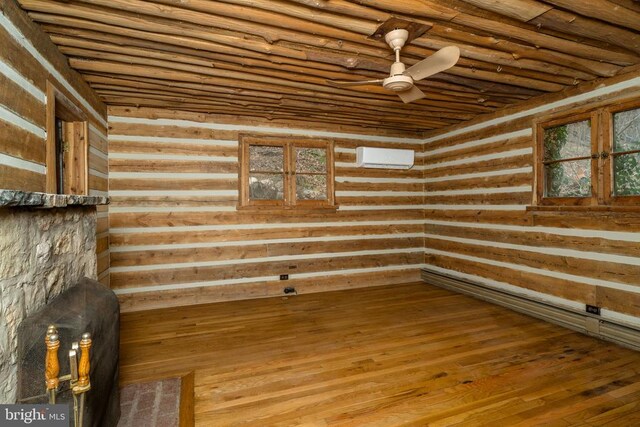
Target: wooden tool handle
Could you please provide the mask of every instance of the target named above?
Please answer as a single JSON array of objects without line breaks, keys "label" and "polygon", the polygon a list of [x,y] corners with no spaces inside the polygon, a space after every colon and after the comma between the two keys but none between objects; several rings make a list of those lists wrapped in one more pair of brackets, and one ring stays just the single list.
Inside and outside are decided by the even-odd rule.
[{"label": "wooden tool handle", "polygon": [[78,379],[77,386],[80,388],[88,388],[90,385],[89,373],[90,371],[90,350],[92,342],[90,333],[84,333],[80,342],[81,355],[78,368]]},{"label": "wooden tool handle", "polygon": [[59,382],[59,368],[58,351],[60,344],[59,338],[57,334],[47,335],[45,339],[47,349],[45,367],[45,378],[47,390],[57,389]]}]

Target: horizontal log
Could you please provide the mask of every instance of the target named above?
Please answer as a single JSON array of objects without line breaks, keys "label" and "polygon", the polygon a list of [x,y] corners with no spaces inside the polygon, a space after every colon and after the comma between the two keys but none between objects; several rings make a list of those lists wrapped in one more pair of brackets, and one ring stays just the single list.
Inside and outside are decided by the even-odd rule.
[{"label": "horizontal log", "polygon": [[576,42],[520,27],[503,23],[496,25],[495,21],[475,16],[464,14],[458,14],[451,22],[465,26],[510,38],[512,38],[541,47],[567,54],[574,56],[595,60],[600,60],[620,65],[629,65],[635,63],[637,56],[631,53],[622,52],[618,49],[613,49],[609,50],[584,43]]},{"label": "horizontal log", "polygon": [[114,120],[109,123],[109,131],[110,135],[127,136],[145,136],[167,138],[209,139],[218,140],[228,140],[233,141],[238,139],[238,131],[231,130],[209,129],[204,127],[192,126],[165,125],[157,124],[131,123],[121,122]]},{"label": "horizontal log", "polygon": [[327,125],[321,126],[316,126],[308,124],[304,126],[299,125],[295,126],[291,123],[280,123],[257,118],[253,119],[249,119],[245,117],[199,112],[174,110],[162,108],[129,107],[109,106],[109,114],[113,116],[134,117],[149,119],[162,119],[185,120],[194,122],[244,125],[257,126],[269,128],[277,127],[278,129],[289,128],[327,130],[334,132],[353,133],[361,135],[372,135],[402,138],[403,137],[417,138],[418,134],[414,132],[408,132],[382,128],[359,128],[346,126],[339,123],[334,123],[332,127]]},{"label": "horizontal log", "polygon": [[103,252],[97,258],[97,274],[100,275],[110,269],[110,257],[108,252]]},{"label": "horizontal log", "polygon": [[146,190],[158,191],[163,190],[181,190],[185,191],[196,190],[235,190],[239,187],[237,180],[221,179],[129,179],[131,178],[123,179],[113,178],[109,180],[109,186],[110,190],[133,190],[137,191]]},{"label": "horizontal log", "polygon": [[194,173],[238,173],[238,166],[237,162],[202,161],[194,160],[142,160],[120,159],[115,158],[110,160],[110,172],[149,172],[160,173],[171,172]]},{"label": "horizontal log", "polygon": [[576,257],[552,255],[521,250],[500,248],[488,245],[469,244],[431,238],[425,238],[426,247],[433,249],[492,260],[526,266],[549,271],[587,277],[630,285],[640,285],[637,281],[640,273],[640,267],[631,265],[604,261],[588,260]]},{"label": "horizontal log", "polygon": [[365,182],[359,182],[339,181],[335,183],[335,187],[336,191],[413,191],[418,192],[423,191],[424,184],[420,183],[403,183],[400,179],[399,181],[386,183],[375,182],[371,183]]},{"label": "horizontal log", "polygon": [[110,277],[108,273],[105,274],[107,275],[102,275],[98,280],[102,285],[108,288],[110,288]]},{"label": "horizontal log", "polygon": [[0,105],[2,105],[27,121],[42,129],[45,129],[45,105],[42,101],[35,98],[27,91],[3,74],[0,74]]},{"label": "horizontal log", "polygon": [[109,184],[108,180],[100,176],[96,176],[96,175],[90,173],[88,178],[89,182],[89,189],[92,190],[96,190],[104,192],[107,192],[109,188]]},{"label": "horizontal log", "polygon": [[96,234],[100,234],[109,231],[109,221],[108,217],[104,216],[106,217],[98,217],[96,223]]},{"label": "horizontal log", "polygon": [[534,227],[527,231],[496,230],[481,228],[446,226],[441,225],[425,224],[425,233],[441,235],[445,238],[448,236],[471,239],[536,247],[560,248],[634,257],[640,257],[640,248],[637,242],[591,237],[585,237],[557,234],[549,232],[540,232]]},{"label": "horizontal log", "polygon": [[588,5],[583,2],[575,0],[546,0],[550,3],[568,10],[574,11],[582,15],[591,17],[632,29],[636,31],[640,31],[640,13],[631,9],[620,7],[612,8],[610,2],[606,0],[591,0]]},{"label": "horizontal log", "polygon": [[108,160],[90,151],[89,154],[89,168],[103,174],[108,175]]},{"label": "horizontal log", "polygon": [[350,206],[382,206],[405,205],[419,205],[423,203],[423,196],[401,196],[375,197],[371,196],[365,197],[336,196],[336,201],[339,205]]},{"label": "horizontal log", "polygon": [[285,226],[281,228],[261,228],[257,224],[256,228],[244,229],[236,229],[200,231],[196,230],[185,232],[161,232],[139,233],[126,233],[116,232],[111,234],[111,243],[112,247],[128,246],[199,243],[225,242],[251,240],[287,239],[292,238],[334,237],[343,236],[367,236],[393,234],[422,233],[423,229],[423,224],[389,224],[380,226],[372,225],[361,226],[357,225],[341,226],[311,226],[307,227]]},{"label": "horizontal log", "polygon": [[249,245],[202,248],[196,248],[115,252],[111,254],[111,267],[168,264],[229,260],[232,264],[234,260],[257,258],[311,254],[321,254],[334,253],[339,257],[341,252],[393,249],[417,248],[422,246],[422,238],[405,238],[395,239],[382,239],[349,240],[326,242],[321,241],[297,243],[293,242],[283,243],[265,243]]},{"label": "horizontal log", "polygon": [[596,287],[596,300],[593,305],[617,312],[627,314],[632,316],[636,316],[640,315],[640,296],[638,293],[603,287]]},{"label": "horizontal log", "polygon": [[481,210],[475,210],[473,208],[466,210],[445,210],[425,209],[425,217],[432,220],[483,223],[526,226],[525,225],[533,225],[533,220],[531,215],[524,211],[503,211]]},{"label": "horizontal log", "polygon": [[335,176],[342,177],[358,177],[381,178],[414,178],[412,179],[422,178],[423,172],[420,170],[411,169],[407,170],[390,170],[367,168],[348,167],[338,166],[335,169]]},{"label": "horizontal log", "polygon": [[579,71],[575,78],[585,77],[583,73],[602,76],[611,76],[617,74],[622,67],[614,64],[582,58],[552,50],[532,46],[525,42],[506,38],[501,38],[491,34],[479,34],[466,27],[446,23],[442,25],[436,24],[429,30],[429,34],[435,37],[454,42],[470,43],[492,49],[496,49],[509,53],[517,60],[534,60],[557,65]]},{"label": "horizontal log", "polygon": [[[341,138],[335,138],[334,140],[336,148],[347,149],[355,150],[358,147],[364,146],[371,147],[385,148],[389,148],[390,144],[386,142],[371,141]],[[419,152],[423,150],[421,144],[411,143],[393,142],[393,148],[413,150]]]},{"label": "horizontal log", "polygon": [[[238,300],[243,299],[271,297],[281,294],[281,282],[260,282],[254,283],[192,288],[155,292],[139,292],[128,294],[118,295],[121,311],[126,312],[145,310],[157,308]],[[420,272],[417,268],[397,271],[328,276],[309,279],[290,279],[289,284],[296,287],[299,293],[306,293],[321,292],[362,287],[378,286],[413,282],[419,280]]]},{"label": "horizontal log", "polygon": [[636,33],[614,25],[609,25],[601,21],[594,19],[590,19],[579,14],[569,12],[557,9],[552,9],[547,12],[540,15],[531,21],[532,24],[539,25],[552,29],[556,31],[565,32],[606,42],[616,46],[631,50],[636,53],[640,53],[640,36]]},{"label": "horizontal log", "polygon": [[553,9],[553,6],[532,0],[517,0],[506,3],[495,1],[467,0],[463,0],[464,2],[469,3],[477,7],[489,10],[524,22],[528,22],[536,17],[541,15],[550,10]]},{"label": "horizontal log", "polygon": [[302,212],[290,211],[278,211],[277,217],[271,212],[184,212],[162,213],[114,213],[110,214],[111,227],[115,228],[124,227],[161,227],[236,224],[308,223],[319,222],[373,221],[414,220],[422,219],[422,209],[390,210],[378,209],[380,210],[354,211],[339,211],[330,214],[313,211]]},{"label": "horizontal log", "polygon": [[582,229],[587,229],[630,232],[640,232],[640,216],[635,212],[621,212],[591,211],[587,210],[582,212],[538,212],[532,213],[532,221],[534,225],[539,226]]},{"label": "horizontal log", "polygon": [[427,151],[449,147],[468,142],[475,141],[487,138],[494,137],[508,133],[530,129],[532,125],[532,115],[527,115],[524,117],[512,120],[507,123],[501,123],[497,125],[492,125],[482,129],[469,131],[451,138],[445,138],[430,142],[425,145],[425,150]]},{"label": "horizontal log", "polygon": [[[489,64],[497,64],[503,66],[504,71],[546,81],[567,84],[574,84],[575,80],[591,80],[600,75],[609,76],[613,75],[613,70],[617,70],[621,67],[609,66],[612,71],[599,73],[589,70],[589,72],[569,67],[564,64],[558,64],[527,58],[504,51],[495,49],[495,42],[491,48],[479,47],[469,44],[470,40],[466,39],[456,44],[461,50],[461,56],[474,59]],[[436,36],[436,31],[432,28],[429,32],[430,37],[416,40],[415,44],[437,50],[452,44],[449,36],[442,38]],[[559,77],[554,78],[550,77],[548,73],[552,73]],[[516,48],[524,50],[524,45]],[[527,72],[523,70],[532,70],[535,72]]]},{"label": "horizontal log", "polygon": [[530,225],[571,229],[581,229],[626,232],[640,232],[640,219],[636,212],[626,212],[586,210],[582,212],[568,211],[561,212],[545,211],[528,212],[524,211],[505,211],[475,210],[471,208],[467,210],[459,210],[429,209],[425,210],[426,217],[433,220],[499,224],[510,225]]},{"label": "horizontal log", "polygon": [[0,151],[5,154],[43,165],[45,164],[45,152],[44,148],[45,144],[44,139],[38,137],[32,133],[18,127],[6,121],[0,120]]},{"label": "horizontal log", "polygon": [[527,173],[518,173],[493,176],[477,177],[425,183],[425,191],[435,191],[460,190],[478,188],[497,188],[530,185],[533,181],[533,174],[529,172]]},{"label": "horizontal log", "polygon": [[36,173],[29,170],[17,168],[1,164],[0,165],[0,180],[3,188],[14,190],[37,192],[45,192],[45,174]]},{"label": "horizontal log", "polygon": [[33,56],[24,54],[24,49],[7,31],[4,27],[0,27],[0,58],[19,74],[29,81],[42,92],[46,92],[46,85],[47,73],[38,61]]},{"label": "horizontal log", "polygon": [[[153,142],[144,142],[120,140],[112,140],[109,145],[110,153],[149,154],[184,155],[202,156],[223,157],[237,157],[239,148],[235,147],[191,143]],[[172,138],[161,136],[161,131],[157,135],[163,138]],[[185,133],[184,138],[190,138]]]},{"label": "horizontal log", "polygon": [[424,198],[424,203],[428,205],[445,205],[449,204],[458,205],[464,205],[468,204],[473,205],[526,205],[532,203],[532,195],[531,191],[524,191],[520,192],[497,193],[483,194],[465,194],[455,195],[431,196],[427,193]]},{"label": "horizontal log", "polygon": [[398,254],[355,256],[337,256],[320,260],[297,260],[253,263],[249,264],[235,264],[231,261],[228,265],[221,266],[140,271],[136,272],[111,272],[111,284],[113,289],[123,289],[165,284],[176,284],[231,279],[241,277],[246,278],[268,276],[276,276],[286,270],[290,274],[299,273],[324,272],[363,268],[371,268],[383,266],[399,266],[421,264],[423,256],[421,252],[406,254]]},{"label": "horizontal log", "polygon": [[89,146],[106,155],[108,152],[108,140],[106,137],[108,131],[105,127],[103,130],[100,126],[97,130],[102,133],[102,135],[98,134],[91,125],[89,128]]},{"label": "horizontal log", "polygon": [[454,165],[456,167],[447,166],[426,170],[426,176],[432,178],[465,174],[499,171],[509,169],[528,167],[533,166],[533,154],[526,154],[488,160],[472,162]]},{"label": "horizontal log", "polygon": [[459,259],[442,255],[426,254],[425,261],[428,265],[432,265],[450,270],[504,283],[537,292],[587,304],[596,305],[596,286],[586,284],[579,282],[560,279],[503,267],[497,268],[489,264]]},{"label": "horizontal log", "polygon": [[566,87],[561,84],[549,82],[533,78],[499,72],[492,72],[475,69],[470,69],[458,67],[454,67],[446,72],[455,75],[480,80],[492,82],[497,82],[510,85],[524,87],[546,92],[555,92],[563,90]]},{"label": "horizontal log", "polygon": [[109,237],[108,235],[104,235],[104,236],[96,238],[96,254],[100,254],[109,250]]},{"label": "horizontal log", "polygon": [[235,207],[239,204],[237,196],[118,196],[110,195],[110,206],[119,207],[134,207],[138,208],[145,207],[222,207],[220,206]]},{"label": "horizontal log", "polygon": [[424,164],[430,165],[434,165],[438,163],[443,162],[477,156],[491,154],[520,149],[533,147],[533,142],[530,136],[520,137],[510,138],[491,143],[475,146],[448,151],[443,153],[431,154],[427,150]]}]

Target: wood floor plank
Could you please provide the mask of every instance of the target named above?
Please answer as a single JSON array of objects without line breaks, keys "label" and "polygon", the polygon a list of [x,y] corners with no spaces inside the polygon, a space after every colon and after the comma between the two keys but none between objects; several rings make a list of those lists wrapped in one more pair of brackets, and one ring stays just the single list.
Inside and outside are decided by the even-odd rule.
[{"label": "wood floor plank", "polygon": [[640,354],[509,310],[422,283],[272,298],[163,309],[123,314],[121,325],[121,384],[126,384],[194,372],[195,420],[197,426],[249,425],[254,426],[349,426],[556,425],[560,426],[637,425],[640,409]]}]

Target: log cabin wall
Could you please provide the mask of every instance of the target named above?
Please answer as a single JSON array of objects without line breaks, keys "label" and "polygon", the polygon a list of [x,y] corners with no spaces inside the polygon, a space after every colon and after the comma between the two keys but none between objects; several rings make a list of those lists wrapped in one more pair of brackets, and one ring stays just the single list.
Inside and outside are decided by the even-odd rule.
[{"label": "log cabin wall", "polygon": [[640,74],[637,70],[618,77],[581,86],[565,92],[535,99],[520,107],[506,109],[477,120],[425,136],[425,262],[427,268],[484,284],[488,286],[512,291],[551,303],[585,310],[584,303],[603,307],[603,316],[636,323],[640,312],[640,212],[637,207],[626,209],[594,209],[545,211],[532,208],[534,183],[534,120],[565,113],[581,112],[627,99],[640,99]]},{"label": "log cabin wall", "polygon": [[[83,110],[89,121],[89,194],[106,196],[108,189],[108,175],[106,107],[84,81],[77,72],[71,69],[67,60],[44,32],[28,18],[26,14],[11,0],[0,0],[0,188],[5,189],[39,192],[46,192],[46,129],[47,81],[52,83],[71,100]],[[108,221],[108,208],[101,205],[98,210],[97,245],[98,267],[98,278],[105,284],[109,284]]]},{"label": "log cabin wall", "polygon": [[[120,297],[123,311],[131,311],[160,307],[282,295],[284,286],[291,286],[301,293],[418,281],[423,259],[423,184],[421,165],[407,171],[355,168],[355,148],[362,145],[415,149],[420,163],[422,139],[394,136],[345,132],[339,125],[309,129],[271,125],[264,121],[215,122],[208,115],[145,108],[109,107],[109,152],[110,186],[111,284]],[[337,211],[274,211],[238,210],[238,139],[240,133],[331,138],[335,143]],[[279,281],[279,274],[289,274],[289,281]]]}]

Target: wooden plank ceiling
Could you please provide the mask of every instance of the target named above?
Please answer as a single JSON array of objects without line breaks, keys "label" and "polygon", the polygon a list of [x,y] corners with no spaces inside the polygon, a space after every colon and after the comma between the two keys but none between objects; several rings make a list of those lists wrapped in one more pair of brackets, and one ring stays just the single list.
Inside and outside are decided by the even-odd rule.
[{"label": "wooden plank ceiling", "polygon": [[[371,127],[417,132],[441,128],[544,93],[560,91],[581,82],[619,74],[640,63],[640,3],[636,0],[382,0],[360,1],[330,0],[79,0],[17,0],[34,21],[38,22],[108,105],[158,107],[271,120],[275,123],[310,122]],[[325,79],[365,79],[386,77],[394,55],[382,39],[369,38],[381,24],[393,17],[426,25],[429,29],[403,49],[404,62],[411,65],[446,45],[458,45],[462,56],[455,68],[418,83],[428,97],[405,106],[395,95],[375,86],[337,89],[326,84]]]}]

